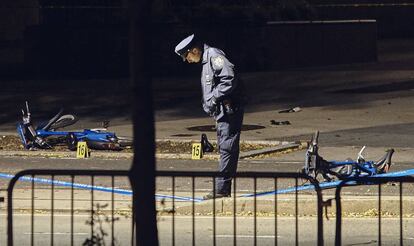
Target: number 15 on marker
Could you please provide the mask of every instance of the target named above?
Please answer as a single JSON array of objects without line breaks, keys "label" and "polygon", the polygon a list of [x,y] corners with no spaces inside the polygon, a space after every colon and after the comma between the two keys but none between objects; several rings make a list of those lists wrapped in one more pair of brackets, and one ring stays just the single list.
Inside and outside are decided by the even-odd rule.
[{"label": "number 15 on marker", "polygon": [[193,143],[192,146],[192,159],[201,159],[202,157],[202,152],[201,143]]}]

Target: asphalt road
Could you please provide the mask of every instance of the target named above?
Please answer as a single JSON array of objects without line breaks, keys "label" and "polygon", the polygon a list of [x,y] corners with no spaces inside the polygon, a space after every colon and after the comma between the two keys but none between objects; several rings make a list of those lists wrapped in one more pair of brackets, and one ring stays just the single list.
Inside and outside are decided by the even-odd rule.
[{"label": "asphalt road", "polygon": [[[277,238],[274,237],[275,231],[275,220],[271,218],[259,217],[256,222],[256,238],[254,231],[254,221],[252,217],[238,217],[236,221],[236,233],[234,237],[234,221],[232,217],[217,217],[214,229],[213,220],[211,216],[196,217],[194,223],[195,233],[193,238],[193,222],[191,217],[176,217],[174,222],[175,234],[172,229],[173,222],[171,216],[160,216],[158,220],[158,232],[160,245],[171,245],[174,236],[175,245],[191,245],[193,240],[198,245],[212,245],[215,239],[216,245],[233,245],[234,240],[239,245],[253,245],[256,239],[257,245],[275,245],[275,239],[279,245],[295,245],[297,232],[297,242],[301,245],[315,245],[316,239],[316,220],[312,218],[299,218],[297,231],[294,218],[280,217],[277,221]],[[30,245],[32,235],[35,245],[49,245],[52,239],[52,225],[48,214],[35,216],[35,225],[33,235],[29,225],[25,221],[30,220],[30,214],[15,214],[15,226],[14,241],[15,245]],[[375,245],[379,243],[378,219],[366,218],[348,218],[347,225],[343,229],[343,245]],[[70,215],[55,215],[54,219],[53,234],[54,243],[58,245],[70,245],[71,240]],[[399,233],[399,220],[391,218],[382,220],[381,241],[383,245],[399,245],[400,240]],[[74,245],[79,245],[92,236],[91,228],[85,222],[89,219],[89,215],[83,214],[77,214],[74,218],[74,231],[73,235]],[[115,223],[114,230],[115,245],[131,245],[131,223],[130,218],[121,218]],[[414,231],[406,229],[414,226],[414,219],[404,219],[403,240],[404,245],[414,245]],[[325,221],[324,245],[334,245],[334,226],[335,220]],[[109,246],[112,230],[104,222],[102,228],[108,235],[104,237]],[[5,233],[0,233],[0,242],[3,246],[6,242]],[[0,226],[0,232],[6,230],[3,222]],[[0,220],[5,220],[5,215],[1,214]],[[95,228],[94,235],[101,235]]]}]

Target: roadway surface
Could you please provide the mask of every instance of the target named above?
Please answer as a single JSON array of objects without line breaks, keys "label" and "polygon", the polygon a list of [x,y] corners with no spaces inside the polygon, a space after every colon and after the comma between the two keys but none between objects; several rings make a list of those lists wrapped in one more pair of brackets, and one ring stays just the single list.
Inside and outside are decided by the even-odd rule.
[{"label": "roadway surface", "polygon": [[[239,245],[254,245],[254,240],[259,245],[275,245],[275,239],[279,245],[295,245],[296,240],[301,245],[315,245],[316,239],[316,220],[312,218],[299,218],[297,230],[295,226],[295,218],[281,217],[277,219],[277,238],[275,238],[275,222],[274,218],[259,217],[256,222],[256,236],[253,229],[255,223],[252,217],[238,217],[235,224],[232,217],[217,217],[215,227],[213,227],[213,220],[211,216],[198,216],[194,221],[195,234],[193,238],[193,222],[191,217],[181,216],[174,219],[175,231],[173,235],[171,216],[160,216],[158,220],[158,230],[160,245],[172,245],[173,237],[176,245],[192,245],[193,240],[198,245],[212,245],[215,239],[216,245],[231,245],[235,242]],[[15,214],[15,222],[14,245],[30,245],[32,235],[34,245],[49,245],[52,239],[56,245],[71,245],[71,239],[70,216],[63,214],[55,214],[53,228],[53,240],[52,236],[52,225],[50,221],[50,215],[46,214],[36,216],[33,231],[25,221],[30,220],[30,214]],[[379,241],[378,232],[378,219],[368,218],[361,219],[355,218],[348,218],[347,225],[343,229],[343,245],[377,245]],[[97,226],[92,233],[90,226],[85,223],[90,217],[86,214],[78,214],[74,216],[73,233],[73,239],[74,245],[81,245],[85,240],[90,239],[92,234],[102,236]],[[399,233],[399,223],[397,219],[390,218],[382,220],[381,241],[382,245],[399,245],[400,240]],[[131,245],[131,219],[117,216],[119,220],[115,223],[113,231],[116,245]],[[412,230],[406,229],[414,226],[414,219],[404,219],[403,240],[404,245],[414,245],[414,234]],[[335,219],[325,221],[324,245],[334,245],[335,235],[334,227]],[[103,223],[102,230],[109,234],[104,237],[106,244],[110,245],[112,230],[107,223]],[[0,242],[6,242],[5,233],[0,233]],[[0,232],[6,231],[3,222],[0,226]],[[0,220],[5,221],[5,214],[0,214]]]}]

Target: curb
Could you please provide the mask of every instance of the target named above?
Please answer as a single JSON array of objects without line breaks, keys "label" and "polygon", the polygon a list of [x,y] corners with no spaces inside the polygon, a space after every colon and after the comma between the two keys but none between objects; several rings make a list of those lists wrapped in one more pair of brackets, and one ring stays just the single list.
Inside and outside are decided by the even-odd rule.
[{"label": "curb", "polygon": [[302,145],[301,144],[293,143],[286,143],[288,144],[283,144],[278,146],[265,148],[241,153],[239,158],[242,159],[254,157],[260,155],[273,153],[298,148]]},{"label": "curb", "polygon": [[[240,144],[263,144],[274,145],[289,144],[293,142],[290,142],[286,141],[268,140],[240,140]],[[163,138],[161,139],[157,139],[156,142],[169,142],[167,141],[174,142],[183,143],[200,142],[200,140],[189,139],[171,138]],[[217,140],[210,140],[209,138],[209,142],[217,144]]]},{"label": "curb", "polygon": [[[273,198],[265,199],[257,199],[255,202],[253,198],[247,199],[238,197],[236,201],[236,207],[234,207],[234,200],[230,198],[217,199],[215,205],[216,215],[233,215],[234,211],[236,215],[245,216],[250,216],[254,215],[254,206],[256,203],[256,212],[257,216],[275,216],[275,204]],[[317,215],[317,204],[315,196],[307,195],[309,196],[301,195],[298,204],[298,212],[296,215],[295,206],[295,199],[293,195],[288,196],[278,196],[277,205],[277,216],[293,216],[297,215],[301,217],[305,216],[309,216],[313,217]],[[378,204],[378,197],[374,196],[367,197],[342,197],[342,213],[343,217],[379,217]],[[400,217],[399,200],[399,196],[381,196],[381,216],[386,217]],[[213,201],[204,201],[206,202],[195,203],[194,213],[198,215],[211,215],[213,211]],[[414,202],[413,198],[403,199],[402,205],[404,209],[402,217],[414,218],[414,207],[410,205]],[[191,215],[193,210],[191,202],[190,204],[176,207],[175,211],[177,215]],[[324,216],[335,217],[336,213],[336,206],[334,198],[332,204],[323,209]]]},{"label": "curb", "polygon": [[[215,200],[215,211],[216,216],[231,216],[235,214],[238,216],[253,216],[255,212],[257,216],[261,217],[280,216],[317,217],[317,205],[315,196],[309,195],[301,195],[298,201],[298,209],[296,214],[295,198],[294,195],[280,195],[277,199],[277,210],[275,214],[275,204],[272,195],[267,199],[262,199],[244,198],[238,197],[235,206],[233,198],[224,198]],[[358,197],[344,196],[342,199],[342,216],[356,218],[379,217],[378,204],[378,197],[374,196],[364,196]],[[194,214],[197,216],[213,216],[213,200],[201,202],[195,202],[194,205],[190,202],[176,202],[173,209],[170,199],[162,202],[157,202],[156,208],[158,215],[170,215],[173,213],[178,216],[185,216]],[[396,218],[400,218],[399,203],[399,196],[383,196],[381,200],[381,217]],[[407,218],[414,218],[414,207],[412,205],[414,198],[405,198],[402,204],[404,208],[402,217]],[[130,203],[126,201],[118,201],[122,204],[116,203],[117,207],[115,211],[118,214],[127,214],[131,213]],[[50,213],[50,201],[37,202],[35,213]],[[77,201],[76,213],[82,213],[90,211],[90,200],[83,200],[81,203]],[[15,206],[13,210],[17,212],[30,213],[31,211],[28,201],[22,200],[19,206]],[[336,206],[334,200],[331,205],[323,209],[324,215],[332,218],[336,216]],[[70,207],[59,207],[57,203],[54,212],[63,213],[70,213]],[[5,202],[0,205],[0,211],[6,210]],[[110,207],[101,210],[101,212],[111,212]],[[256,203],[256,210],[253,208]]]},{"label": "curb", "polygon": [[[56,158],[71,158],[76,159],[76,152],[66,151],[49,151],[43,150],[29,151],[21,150],[19,151],[0,151],[0,156],[7,157],[33,157]],[[133,157],[133,153],[116,153],[106,152],[92,151],[90,159],[98,158],[117,159],[128,159]]]},{"label": "curb", "polygon": [[[76,152],[64,151],[47,151],[43,150],[29,151],[22,150],[20,151],[0,151],[0,156],[5,157],[32,157],[55,158],[65,158],[76,159]],[[125,153],[109,152],[91,151],[90,157],[85,159],[95,159],[99,158],[104,159],[132,159],[134,155],[133,153]],[[156,158],[163,159],[191,159],[191,154],[171,153],[156,153]],[[206,159],[218,159],[219,155],[206,154],[203,158]]]}]

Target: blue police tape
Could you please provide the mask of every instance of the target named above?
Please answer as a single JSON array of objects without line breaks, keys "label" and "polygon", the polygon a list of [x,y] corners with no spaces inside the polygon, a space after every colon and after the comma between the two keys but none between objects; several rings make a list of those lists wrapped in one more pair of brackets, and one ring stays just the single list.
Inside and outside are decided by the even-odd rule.
[{"label": "blue police tape", "polygon": [[[284,194],[293,192],[298,191],[310,190],[314,189],[314,185],[308,184],[310,185],[304,185],[295,187],[291,187],[284,189],[274,191],[262,192],[254,194],[247,194],[240,196],[243,197],[254,197],[256,194],[257,198],[259,196],[263,196],[275,194]],[[337,186],[342,181],[336,181],[334,182],[319,183],[320,188],[331,188]]]},{"label": "blue police tape", "polygon": [[[51,184],[68,187],[72,187],[80,189],[92,190],[107,192],[112,192],[116,194],[132,195],[132,191],[123,189],[115,188],[111,188],[100,186],[94,186],[85,184],[68,182],[63,181],[46,179],[42,178],[34,178],[25,176],[18,179],[24,181],[40,183],[47,184]],[[314,185],[309,184],[295,187],[291,187],[284,189],[274,191],[262,192],[254,194],[248,194],[242,195],[239,197],[247,197],[262,196],[278,194],[283,194],[297,191],[301,191],[314,189]],[[371,176],[372,178],[379,177],[395,177],[414,176],[414,169],[407,170],[392,172]],[[181,201],[191,201],[200,202],[205,200],[198,198],[166,195],[160,194],[155,194],[157,199],[173,199]],[[329,182],[324,182],[319,184],[320,188],[323,189],[333,188],[339,185],[343,181],[341,180],[337,181]],[[15,175],[0,173],[0,178],[12,179]],[[349,185],[355,184],[355,182],[350,182]]]},{"label": "blue police tape", "polygon": [[[100,186],[94,186],[86,184],[67,182],[63,181],[46,179],[42,178],[35,178],[24,176],[19,178],[20,181],[25,181],[46,184],[53,184],[58,186],[71,187],[73,186],[74,188],[90,190],[106,192],[112,192],[116,194],[128,195],[132,196],[132,191],[130,190],[116,188],[112,188]],[[203,199],[197,198],[185,197],[179,196],[175,196],[159,194],[155,194],[157,199],[172,199],[180,201],[193,201],[198,202],[203,201]],[[0,173],[0,178],[12,179],[15,175]]]},{"label": "blue police tape", "polygon": [[[304,185],[295,187],[291,187],[284,189],[274,191],[262,192],[254,194],[248,194],[242,195],[239,197],[247,197],[262,196],[278,194],[284,194],[299,191],[310,190],[314,189],[314,185],[310,184],[306,185]],[[370,176],[370,178],[381,177],[401,177],[410,176],[414,175],[414,169],[409,169],[407,170],[400,171],[394,172],[392,172]],[[321,189],[324,189],[333,188],[339,185],[342,181],[343,180],[338,180],[340,181],[324,182],[320,183],[319,185]],[[349,185],[354,185],[357,183],[353,182],[350,182],[346,184]]]}]

